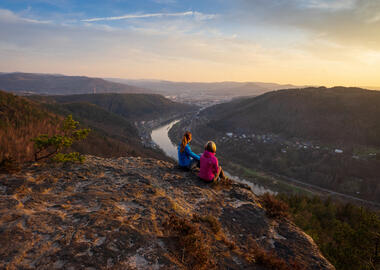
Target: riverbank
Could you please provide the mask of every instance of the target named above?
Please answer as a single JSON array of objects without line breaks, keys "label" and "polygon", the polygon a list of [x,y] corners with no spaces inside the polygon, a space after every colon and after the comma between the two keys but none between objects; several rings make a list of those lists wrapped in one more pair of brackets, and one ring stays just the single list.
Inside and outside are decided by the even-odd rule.
[{"label": "riverbank", "polygon": [[174,125],[180,121],[181,120],[174,120],[163,126],[153,129],[150,136],[153,143],[161,149],[166,155],[175,160],[177,160],[178,159],[177,154],[177,149],[168,136],[168,132],[172,127]]},{"label": "riverbank", "polygon": [[[153,130],[160,128],[170,123],[179,119],[181,119],[185,116],[182,114],[177,114],[167,117],[161,117],[157,119],[148,121],[136,121],[134,124],[137,129],[139,133],[139,136],[143,145],[148,148],[159,149],[158,145],[153,142],[151,135]],[[190,114],[194,114],[196,112],[190,112]]]},{"label": "riverbank", "polygon": [[[167,124],[157,128],[153,129],[150,136],[154,144],[160,149],[168,156],[176,160],[177,160],[177,147],[169,137],[169,132],[173,126],[177,124],[177,123],[181,121],[177,119]],[[225,172],[228,177],[237,182],[245,184],[249,186],[253,192],[257,195],[261,195],[265,193],[276,194],[278,193],[261,185],[259,185],[251,181],[247,181],[247,180],[241,177],[235,176],[233,172],[232,172],[227,169]],[[202,149],[197,148],[196,152],[201,153]]]},{"label": "riverbank", "polygon": [[[315,195],[327,198],[331,198],[339,202],[348,202],[376,209],[380,209],[380,204],[375,202],[333,190],[310,183],[305,182],[278,174],[273,172],[257,169],[247,166],[249,162],[244,154],[235,155],[237,148],[244,148],[251,146],[245,144],[239,145],[238,141],[231,145],[226,145],[217,138],[207,138],[217,142],[219,159],[224,168],[225,168],[233,174],[245,179],[250,182],[275,192],[282,193],[289,195],[301,195],[311,197]],[[169,132],[169,136],[172,141],[177,141],[182,135],[185,129],[193,132],[192,148],[196,151],[202,151],[203,146],[205,139],[200,139],[200,133],[197,127],[207,120],[201,118],[197,115],[189,115],[181,121],[177,123]],[[264,147],[271,147],[271,143],[259,144]],[[240,152],[245,153],[243,149]],[[277,160],[271,160],[272,163]],[[255,162],[253,159],[249,161]]]}]

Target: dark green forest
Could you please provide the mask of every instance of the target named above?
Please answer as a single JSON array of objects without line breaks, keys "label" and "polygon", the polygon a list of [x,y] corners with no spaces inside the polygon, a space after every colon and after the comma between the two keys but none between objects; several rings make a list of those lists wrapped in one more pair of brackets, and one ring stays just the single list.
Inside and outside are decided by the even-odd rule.
[{"label": "dark green forest", "polygon": [[46,134],[50,135],[59,133],[59,124],[65,116],[71,115],[85,127],[91,128],[92,131],[84,142],[73,145],[71,150],[86,154],[91,154],[106,157],[116,157],[128,155],[166,159],[165,155],[160,151],[145,147],[141,142],[138,131],[134,124],[135,120],[149,120],[185,112],[192,109],[192,106],[184,106],[170,101],[159,95],[127,94],[110,94],[59,96],[39,96],[21,97],[0,91],[0,162],[6,159],[21,163],[33,160],[34,151],[32,139],[41,134]]},{"label": "dark green forest", "polygon": [[279,195],[278,197],[289,205],[289,211],[294,222],[308,234],[313,238],[326,258],[335,266],[337,270],[372,270],[379,269],[380,265],[380,213],[361,207],[350,204],[337,203],[330,200],[331,199],[323,200],[318,197],[309,198],[304,196],[295,196]]},{"label": "dark green forest", "polygon": [[380,146],[380,103],[380,92],[361,89],[340,87],[328,88],[311,88],[274,91],[252,98],[241,99],[227,103],[214,106],[203,111],[202,115],[210,120],[208,126],[220,132],[255,133],[272,133],[279,134],[288,138],[297,137],[329,143],[348,145],[358,144]]},{"label": "dark green forest", "polygon": [[152,94],[83,94],[81,95],[51,96],[36,96],[31,98],[43,101],[53,103],[65,104],[72,103],[87,103],[96,105],[107,111],[125,118],[132,121],[141,120],[152,120],[174,114],[183,113],[193,110],[196,108],[195,106],[187,105],[174,102],[167,99],[160,95]]},{"label": "dark green forest", "polygon": [[[254,98],[243,98],[211,107],[201,112],[200,120],[196,121],[192,131],[196,140],[200,142],[205,142],[211,139],[216,141],[220,155],[235,163],[250,169],[274,173],[300,181],[368,200],[380,202],[380,100],[380,92],[361,89],[340,87],[328,88],[315,88],[283,90],[270,92]],[[339,154],[335,153],[335,149],[342,149],[343,153]],[[231,138],[225,135],[230,132],[235,136]],[[182,128],[186,128],[189,122],[184,122]]]},{"label": "dark green forest", "polygon": [[336,154],[332,150],[287,148],[285,153],[282,151],[284,146],[279,143],[274,142],[270,143],[257,142],[253,143],[240,141],[236,142],[232,141],[225,142],[217,141],[219,155],[228,160],[254,170],[278,174],[287,177],[299,180],[303,182],[343,193],[368,200],[380,202],[380,160],[376,159],[358,159],[352,158],[352,153]]}]

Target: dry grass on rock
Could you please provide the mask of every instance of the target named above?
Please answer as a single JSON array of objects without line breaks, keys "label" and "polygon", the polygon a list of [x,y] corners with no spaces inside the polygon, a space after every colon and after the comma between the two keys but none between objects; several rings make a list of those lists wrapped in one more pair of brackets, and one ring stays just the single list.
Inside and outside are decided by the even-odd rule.
[{"label": "dry grass on rock", "polygon": [[[286,220],[272,221],[265,216],[265,212],[257,203],[257,197],[241,184],[232,183],[231,189],[216,190],[200,181],[190,172],[183,172],[175,169],[172,163],[157,160],[130,157],[114,159],[105,159],[87,155],[85,163],[61,166],[54,164],[33,164],[14,174],[0,175],[0,269],[83,269],[87,268],[102,269],[178,269],[185,270],[200,269],[303,269],[293,267],[290,261],[297,260],[298,265],[305,264],[311,269],[333,269],[320,253],[314,243],[294,226],[288,226]],[[254,240],[247,243],[249,236]]]},{"label": "dry grass on rock", "polygon": [[180,261],[189,267],[189,269],[210,269],[215,268],[215,263],[211,254],[211,250],[210,241],[208,237],[202,232],[199,225],[185,218],[181,218],[175,215],[173,215],[164,223],[164,227],[167,228],[171,235],[175,236],[177,239],[177,243],[180,248],[178,249],[177,256]]},{"label": "dry grass on rock", "polygon": [[262,204],[266,211],[267,216],[271,218],[288,218],[289,216],[289,211],[288,213],[289,208],[287,204],[281,200],[278,199],[272,195],[268,193],[264,193],[260,198],[262,202]]}]

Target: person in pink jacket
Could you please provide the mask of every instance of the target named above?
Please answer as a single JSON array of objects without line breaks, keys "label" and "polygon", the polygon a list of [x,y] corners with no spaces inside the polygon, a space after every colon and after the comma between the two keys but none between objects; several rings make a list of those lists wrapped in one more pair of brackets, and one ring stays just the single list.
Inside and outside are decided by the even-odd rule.
[{"label": "person in pink jacket", "polygon": [[210,141],[205,145],[205,150],[201,157],[200,158],[200,168],[199,177],[206,182],[210,183],[218,180],[218,178],[225,180],[227,180],[227,178],[224,173],[222,167],[218,165],[218,160],[215,155],[216,151],[216,146],[214,142]]}]

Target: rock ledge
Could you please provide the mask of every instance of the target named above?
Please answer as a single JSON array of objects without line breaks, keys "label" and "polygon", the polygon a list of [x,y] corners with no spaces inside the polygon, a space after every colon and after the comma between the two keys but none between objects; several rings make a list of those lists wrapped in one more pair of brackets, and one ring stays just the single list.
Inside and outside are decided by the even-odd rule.
[{"label": "rock ledge", "polygon": [[[179,171],[172,163],[153,159],[132,158],[104,159],[88,155],[85,164],[60,166],[34,164],[13,175],[0,175],[0,269],[15,269],[198,269],[269,269],[268,265],[260,261],[254,253],[250,254],[250,243],[256,243],[257,247],[290,264],[294,262],[302,269],[335,269],[322,255],[311,238],[287,220],[273,220],[266,217],[265,211],[260,205],[259,200],[245,185],[234,183],[228,187],[212,186],[202,183],[190,172]],[[179,235],[169,229],[168,222],[172,217],[189,223],[205,241],[195,242],[212,256],[208,262],[190,262],[190,250],[179,241]]]}]

